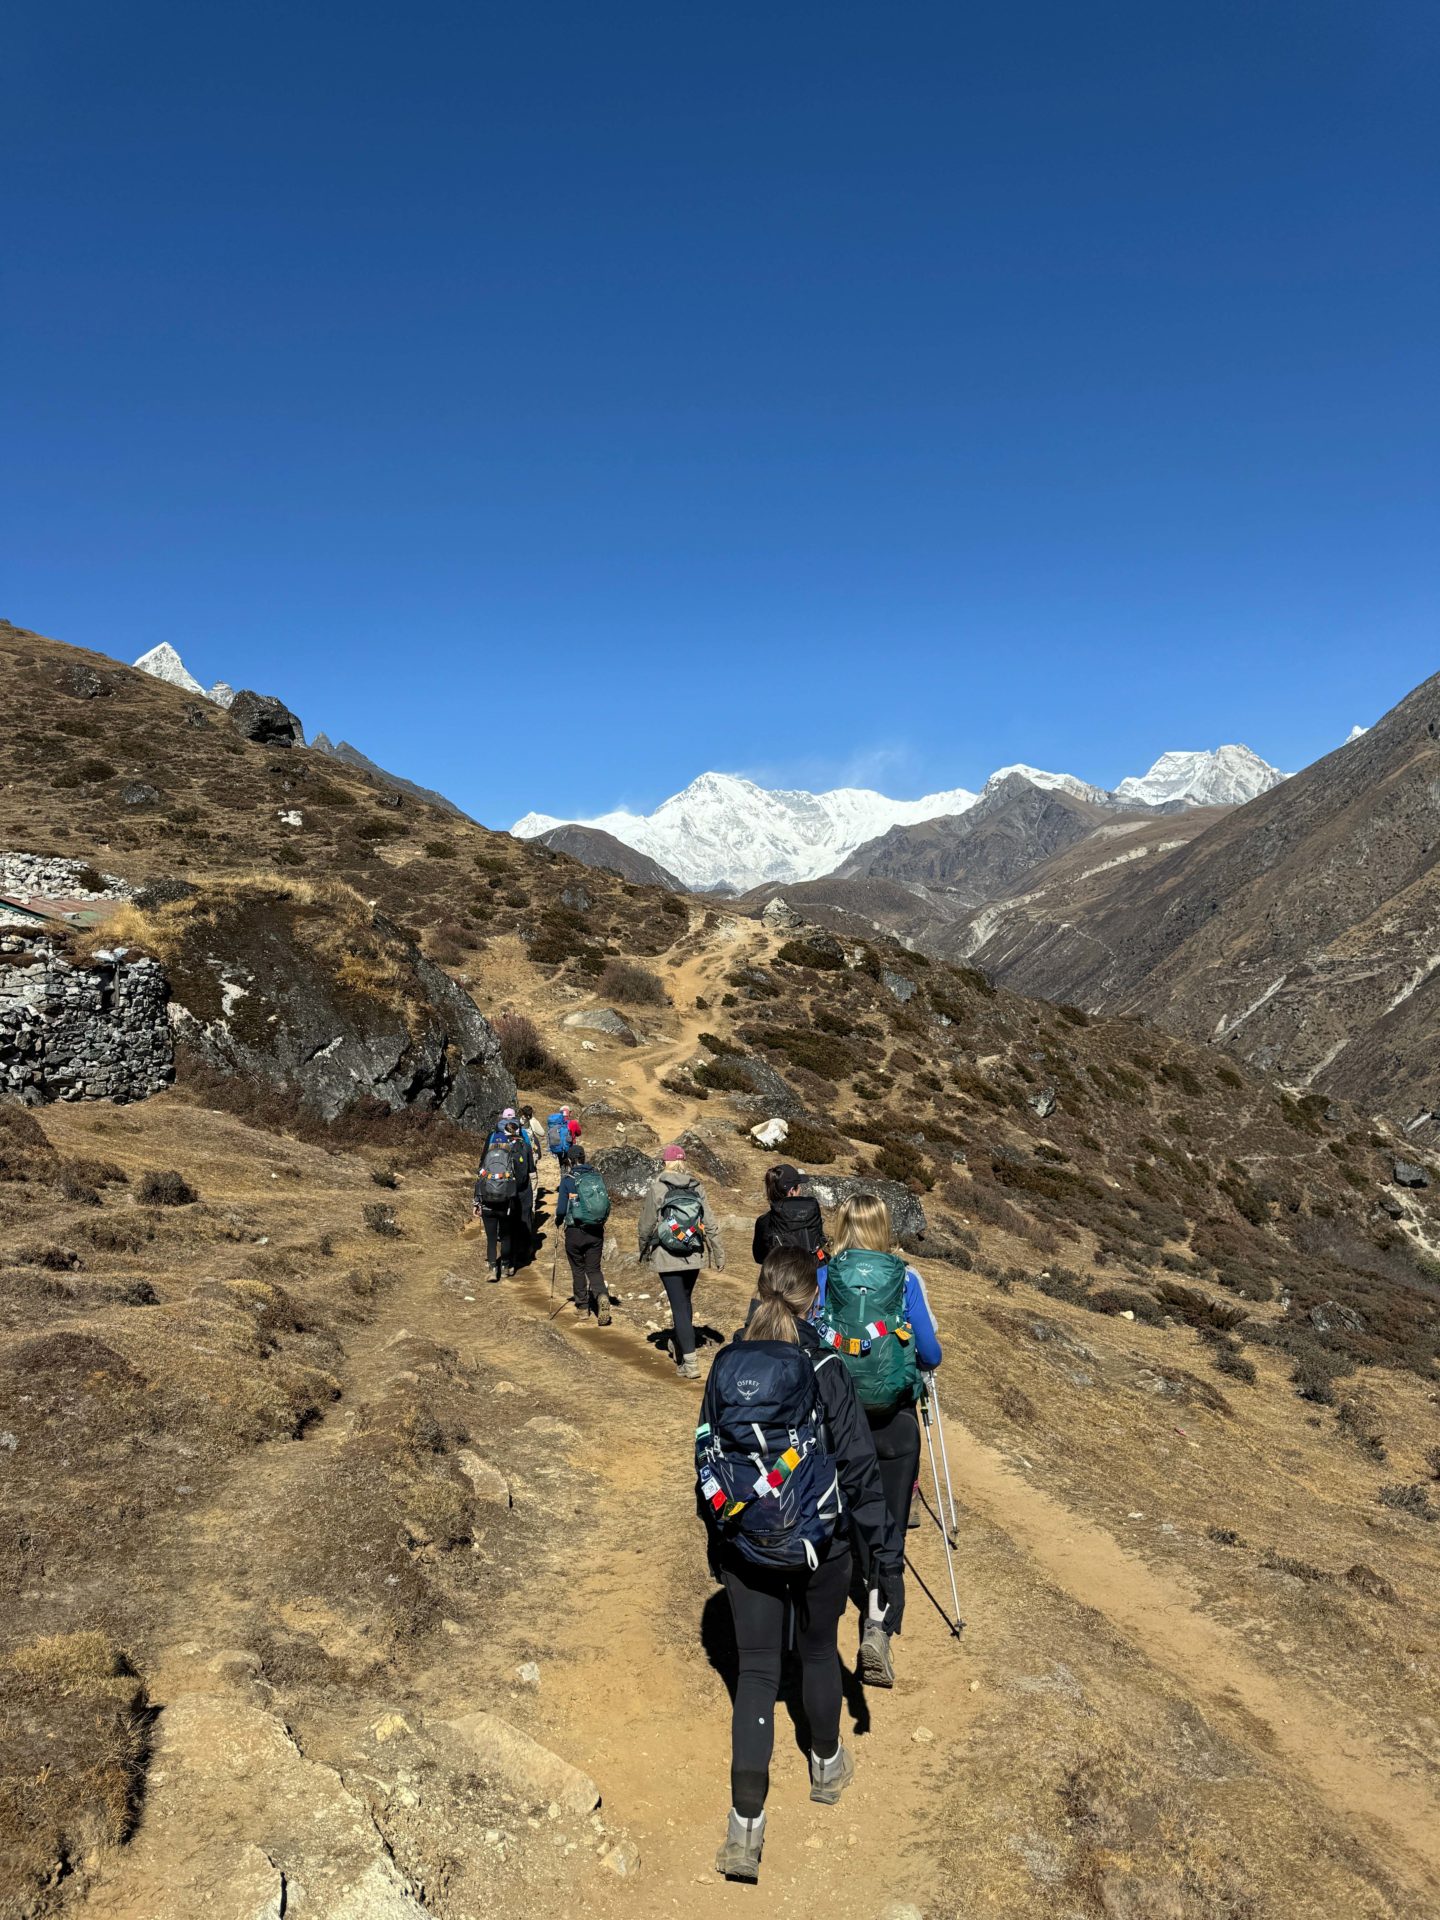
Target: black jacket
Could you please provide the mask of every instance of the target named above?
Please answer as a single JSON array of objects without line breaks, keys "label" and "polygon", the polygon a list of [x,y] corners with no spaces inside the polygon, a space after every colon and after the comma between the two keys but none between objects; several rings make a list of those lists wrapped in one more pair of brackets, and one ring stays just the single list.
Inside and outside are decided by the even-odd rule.
[{"label": "black jacket", "polygon": [[752,1242],[752,1254],[757,1266],[762,1265],[769,1252],[776,1246],[796,1246],[815,1254],[824,1249],[825,1233],[820,1206],[813,1195],[783,1198],[756,1220]]},{"label": "black jacket", "polygon": [[[904,1541],[895,1526],[886,1503],[873,1436],[849,1374],[839,1355],[823,1343],[811,1324],[799,1323],[800,1343],[815,1364],[817,1390],[826,1422],[828,1444],[836,1463],[844,1504],[844,1521],[864,1582],[880,1586],[889,1603],[892,1628],[898,1632],[903,1612]],[[715,1374],[712,1368],[703,1396],[701,1420],[717,1425]],[[733,1338],[743,1338],[743,1328]]]}]

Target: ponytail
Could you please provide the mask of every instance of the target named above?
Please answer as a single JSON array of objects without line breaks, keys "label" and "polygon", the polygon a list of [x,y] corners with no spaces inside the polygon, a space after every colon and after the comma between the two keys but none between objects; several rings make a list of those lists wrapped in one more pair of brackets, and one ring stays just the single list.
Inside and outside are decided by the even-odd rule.
[{"label": "ponytail", "polygon": [[759,1276],[755,1301],[744,1334],[744,1339],[799,1343],[798,1322],[807,1317],[817,1294],[817,1272],[814,1256],[801,1248],[781,1247],[767,1255]]}]

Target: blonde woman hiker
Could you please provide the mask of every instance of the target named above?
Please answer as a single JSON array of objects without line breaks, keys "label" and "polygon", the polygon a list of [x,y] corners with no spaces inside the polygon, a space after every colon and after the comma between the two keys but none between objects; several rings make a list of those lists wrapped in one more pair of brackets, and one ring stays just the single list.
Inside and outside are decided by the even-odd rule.
[{"label": "blonde woman hiker", "polygon": [[754,1883],[759,1877],[782,1656],[793,1623],[809,1749],[810,1798],[821,1805],[835,1805],[855,1774],[854,1760],[841,1741],[842,1680],[837,1631],[854,1575],[881,1595],[897,1621],[903,1609],[903,1543],[887,1512],[874,1443],[848,1373],[832,1348],[823,1345],[809,1318],[818,1293],[815,1257],[803,1248],[781,1247],[766,1256],[746,1326],[717,1354],[707,1381],[696,1436],[697,1500],[707,1526],[711,1570],[724,1586],[733,1618],[738,1665],[732,1712],[731,1811],[716,1866],[729,1879]]},{"label": "blonde woman hiker", "polygon": [[644,1198],[638,1224],[638,1256],[649,1263],[664,1288],[671,1308],[677,1371],[684,1379],[699,1380],[700,1370],[695,1354],[693,1296],[696,1279],[705,1265],[723,1271],[725,1259],[718,1233],[707,1217],[704,1192],[697,1177],[687,1168],[684,1148],[674,1143],[663,1148],[661,1171]]},{"label": "blonde woman hiker", "polygon": [[[819,1270],[816,1315],[821,1339],[839,1353],[849,1371],[874,1440],[888,1510],[899,1538],[903,1541],[918,1475],[921,1438],[915,1407],[922,1391],[921,1374],[935,1371],[941,1365],[941,1348],[921,1276],[893,1251],[893,1229],[888,1205],[878,1195],[858,1194],[841,1204],[828,1263]],[[895,1683],[891,1636],[899,1630],[898,1617],[873,1588],[868,1594],[859,1652],[859,1671],[866,1684],[889,1688]]]}]

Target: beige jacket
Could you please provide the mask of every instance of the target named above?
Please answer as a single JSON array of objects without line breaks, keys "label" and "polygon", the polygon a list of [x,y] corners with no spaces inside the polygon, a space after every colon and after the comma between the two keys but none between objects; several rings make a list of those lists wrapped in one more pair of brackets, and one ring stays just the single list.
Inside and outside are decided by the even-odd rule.
[{"label": "beige jacket", "polygon": [[[724,1255],[717,1229],[711,1216],[700,1179],[681,1165],[667,1165],[656,1178],[643,1201],[638,1222],[638,1249],[640,1257],[656,1272],[697,1271],[707,1265],[717,1270],[724,1269]],[[668,1189],[689,1187],[698,1193],[705,1207],[705,1242],[703,1250],[684,1255],[652,1246],[652,1242],[660,1210]]]}]

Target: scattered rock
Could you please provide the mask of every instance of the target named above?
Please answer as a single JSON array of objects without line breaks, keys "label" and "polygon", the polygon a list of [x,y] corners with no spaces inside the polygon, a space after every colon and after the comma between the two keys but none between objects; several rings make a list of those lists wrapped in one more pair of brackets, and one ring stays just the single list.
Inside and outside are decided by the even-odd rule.
[{"label": "scattered rock", "polygon": [[77,661],[62,668],[59,675],[59,684],[62,691],[75,698],[88,699],[112,696],[113,688],[108,679],[92,668]]},{"label": "scattered rock", "polygon": [[457,1465],[470,1483],[476,1500],[509,1507],[514,1503],[507,1478],[492,1464],[485,1461],[469,1448],[459,1450],[455,1457]]},{"label": "scattered rock", "polygon": [[397,1737],[412,1734],[413,1730],[403,1715],[392,1711],[384,1715],[374,1723],[370,1731],[377,1742],[383,1744]]},{"label": "scattered rock", "polygon": [[1426,1169],[1415,1163],[1403,1160],[1396,1160],[1393,1169],[1393,1177],[1396,1184],[1410,1189],[1423,1189],[1429,1186],[1430,1178]]},{"label": "scattered rock", "polygon": [[241,690],[235,694],[228,710],[230,724],[242,737],[261,744],[288,748],[305,745],[303,728],[297,716],[280,701],[272,696],[263,696],[249,690]]},{"label": "scattered rock", "polygon": [[477,1711],[449,1723],[474,1753],[482,1768],[504,1780],[514,1791],[531,1804],[555,1801],[564,1812],[584,1816],[600,1805],[600,1790],[589,1776],[495,1715]]},{"label": "scattered rock", "polygon": [[184,707],[184,721],[187,726],[193,729],[200,730],[208,729],[211,725],[210,716],[198,705],[191,703]]},{"label": "scattered rock", "polygon": [[533,1661],[520,1663],[515,1670],[516,1679],[521,1685],[533,1688],[538,1688],[540,1684],[540,1669],[537,1663]]},{"label": "scattered rock", "polygon": [[935,1737],[933,1731],[922,1725],[914,1729],[911,1737],[914,1744],[927,1745],[933,1743]]},{"label": "scattered rock", "polygon": [[883,968],[880,975],[880,984],[901,1004],[907,1003],[915,996],[917,989],[915,983],[905,976]]},{"label": "scattered rock", "polygon": [[593,1008],[564,1015],[561,1025],[568,1029],[582,1029],[604,1033],[617,1039],[623,1047],[635,1047],[638,1043],[638,1035],[623,1015],[613,1008]]},{"label": "scattered rock", "polygon": [[768,902],[761,912],[761,921],[775,929],[794,930],[805,924],[801,915],[797,912],[781,897],[777,896]]},{"label": "scattered rock", "polygon": [[629,1842],[620,1842],[613,1846],[602,1856],[601,1865],[619,1877],[624,1878],[632,1877],[638,1870],[640,1865],[640,1857],[637,1849]]},{"label": "scattered rock", "polygon": [[583,884],[575,883],[563,888],[560,896],[562,904],[567,908],[575,912],[586,914],[592,910],[594,903],[592,894]]},{"label": "scattered rock", "polygon": [[1028,1097],[1027,1103],[1040,1119],[1048,1119],[1054,1112],[1058,1101],[1054,1087],[1047,1087]]},{"label": "scattered rock", "polygon": [[1361,1314],[1351,1307],[1333,1300],[1329,1300],[1312,1307],[1309,1314],[1310,1321],[1318,1332],[1327,1333],[1339,1329],[1358,1334],[1366,1332],[1366,1323]]},{"label": "scattered rock", "polygon": [[122,803],[128,807],[139,807],[152,806],[158,803],[162,797],[158,789],[146,782],[137,780],[126,784],[121,793]]},{"label": "scattered rock", "polygon": [[782,1145],[788,1136],[789,1130],[788,1121],[778,1116],[754,1126],[749,1131],[759,1145],[767,1149],[773,1149]]}]

